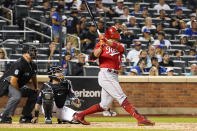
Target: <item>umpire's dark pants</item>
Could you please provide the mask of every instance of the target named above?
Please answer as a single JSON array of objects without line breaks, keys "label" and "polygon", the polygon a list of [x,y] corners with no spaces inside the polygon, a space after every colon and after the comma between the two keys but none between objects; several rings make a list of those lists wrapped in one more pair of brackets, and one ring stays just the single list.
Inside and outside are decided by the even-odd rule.
[{"label": "umpire's dark pants", "polygon": [[5,108],[3,109],[2,114],[4,116],[10,117],[13,116],[18,103],[19,103],[22,97],[28,97],[28,99],[24,107],[23,108],[22,115],[27,116],[31,116],[31,112],[33,111],[36,101],[37,97],[37,93],[33,90],[29,88],[25,87],[23,87],[19,90],[18,90],[11,85],[9,85],[8,90],[8,96],[11,98],[9,98]]}]

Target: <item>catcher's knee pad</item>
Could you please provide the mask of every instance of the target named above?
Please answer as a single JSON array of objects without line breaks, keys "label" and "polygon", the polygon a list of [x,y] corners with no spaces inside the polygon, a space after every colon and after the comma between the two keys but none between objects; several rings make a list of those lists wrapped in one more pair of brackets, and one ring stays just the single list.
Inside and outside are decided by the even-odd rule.
[{"label": "catcher's knee pad", "polygon": [[42,93],[42,102],[44,111],[45,117],[52,117],[53,102],[53,94],[52,90],[48,89],[49,90],[43,90]]}]

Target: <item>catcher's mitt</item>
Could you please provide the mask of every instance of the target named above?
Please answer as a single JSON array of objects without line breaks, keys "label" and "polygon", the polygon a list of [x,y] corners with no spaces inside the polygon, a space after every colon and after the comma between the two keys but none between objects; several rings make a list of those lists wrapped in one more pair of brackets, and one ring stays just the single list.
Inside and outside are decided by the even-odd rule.
[{"label": "catcher's mitt", "polygon": [[72,105],[77,108],[80,108],[81,107],[81,103],[79,99],[77,98],[73,98],[69,99],[71,100],[71,105]]}]

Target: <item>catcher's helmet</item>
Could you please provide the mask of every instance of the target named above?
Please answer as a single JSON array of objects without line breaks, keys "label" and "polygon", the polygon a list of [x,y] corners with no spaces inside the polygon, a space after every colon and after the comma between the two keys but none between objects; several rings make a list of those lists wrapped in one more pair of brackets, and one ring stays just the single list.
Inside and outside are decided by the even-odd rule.
[{"label": "catcher's helmet", "polygon": [[50,66],[48,73],[49,77],[51,80],[54,79],[60,81],[60,79],[64,78],[64,76],[62,74],[62,70],[61,66],[52,66],[51,68]]},{"label": "catcher's helmet", "polygon": [[108,28],[105,33],[105,37],[108,39],[120,39],[120,35],[117,28],[115,26],[111,26],[113,27]]}]

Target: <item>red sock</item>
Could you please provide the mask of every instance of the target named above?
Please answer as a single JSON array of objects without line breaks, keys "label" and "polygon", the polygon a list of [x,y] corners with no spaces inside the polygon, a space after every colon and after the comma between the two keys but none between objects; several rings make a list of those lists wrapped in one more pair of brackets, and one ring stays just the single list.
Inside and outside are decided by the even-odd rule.
[{"label": "red sock", "polygon": [[98,112],[101,112],[105,110],[101,108],[99,104],[96,104],[94,105],[89,108],[85,110],[78,114],[84,116]]},{"label": "red sock", "polygon": [[134,106],[133,105],[129,103],[128,99],[126,98],[123,102],[121,106],[130,114],[138,120],[140,120],[144,119],[144,117],[138,113]]}]

